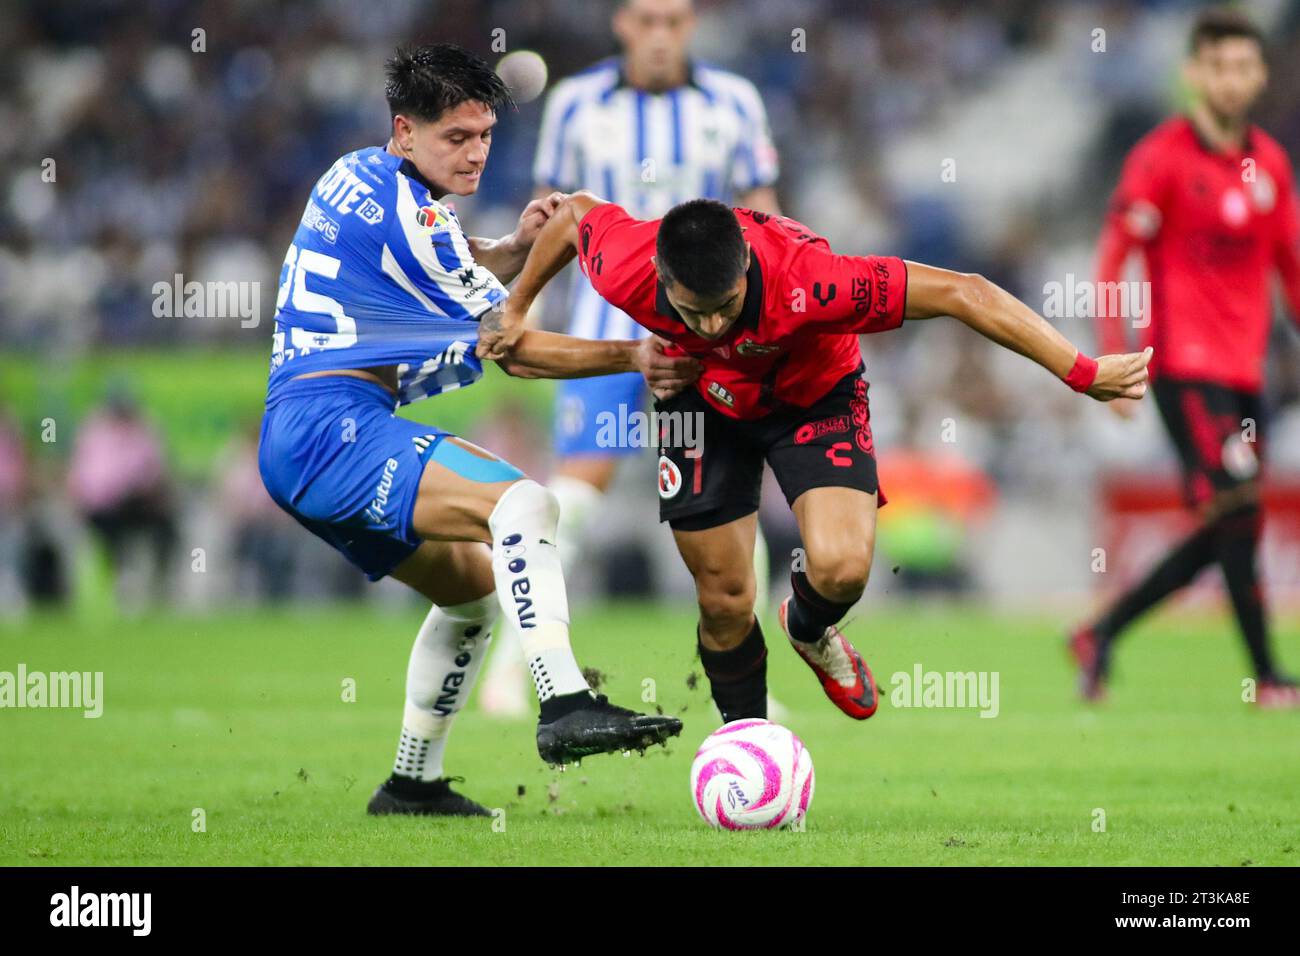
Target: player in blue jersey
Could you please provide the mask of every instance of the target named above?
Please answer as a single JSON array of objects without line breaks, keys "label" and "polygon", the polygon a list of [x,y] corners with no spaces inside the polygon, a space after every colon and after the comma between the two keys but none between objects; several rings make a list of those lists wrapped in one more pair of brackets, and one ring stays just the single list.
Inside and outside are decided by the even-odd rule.
[{"label": "player in blue jersey", "polygon": [[[571,653],[565,585],[555,544],[558,506],[552,493],[503,460],[455,436],[393,415],[397,406],[477,381],[483,370],[475,352],[479,330],[499,322],[507,284],[520,271],[532,241],[563,196],[558,194],[528,203],[513,234],[497,241],[470,238],[440,196],[474,194],[485,166],[498,108],[511,103],[505,85],[480,58],[449,44],[398,52],[387,64],[387,96],[392,116],[388,146],[363,149],[341,157],[315,184],[281,272],[269,383],[259,451],[262,480],[278,504],[375,580],[389,574],[434,603],[411,650],[401,741],[393,773],[371,798],[370,813],[487,815],[485,808],[452,790],[443,772],[443,753],[452,720],[471,690],[494,623],[517,632],[541,703],[536,745],[550,764],[661,743],[682,729],[677,718],[636,714],[592,693]],[[666,357],[658,341],[591,341],[532,331],[502,368],[514,376],[559,378],[641,371],[656,389],[678,389],[694,379],[699,367]]]}]

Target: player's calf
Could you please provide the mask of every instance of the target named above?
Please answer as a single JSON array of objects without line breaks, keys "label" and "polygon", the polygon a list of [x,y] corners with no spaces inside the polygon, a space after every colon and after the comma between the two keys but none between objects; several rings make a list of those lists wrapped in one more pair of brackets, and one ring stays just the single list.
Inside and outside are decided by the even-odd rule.
[{"label": "player's calf", "polygon": [[715,550],[701,559],[697,557],[693,568],[700,618],[697,634],[698,651],[702,666],[709,680],[713,699],[725,723],[739,718],[767,718],[766,647],[760,624],[754,612],[756,581],[752,564],[725,550]]},{"label": "player's calf", "polygon": [[[858,598],[847,602],[831,600],[818,590],[804,571],[794,571],[791,577],[793,593],[780,607],[778,617],[794,649],[818,677],[828,698],[844,713],[859,720],[871,717],[878,707],[878,691],[867,663],[836,626]],[[861,583],[865,587],[865,574]]]},{"label": "player's calf", "polygon": [[569,639],[569,613],[556,536],[560,508],[553,494],[536,482],[525,478],[508,487],[488,517],[496,592],[504,616],[518,634],[540,703],[537,743],[539,754],[548,763],[563,764],[595,754],[637,749],[659,744],[681,732],[681,722],[673,717],[643,715],[613,705],[603,696],[593,695],[572,654]]},{"label": "player's calf", "polygon": [[373,794],[367,810],[372,815],[399,814],[485,816],[488,812],[480,805],[452,791],[443,770],[443,757],[451,725],[468,697],[487,650],[490,630],[498,614],[495,595],[489,594],[482,598],[452,607],[432,607],[418,633],[409,658],[402,729],[393,773]]}]

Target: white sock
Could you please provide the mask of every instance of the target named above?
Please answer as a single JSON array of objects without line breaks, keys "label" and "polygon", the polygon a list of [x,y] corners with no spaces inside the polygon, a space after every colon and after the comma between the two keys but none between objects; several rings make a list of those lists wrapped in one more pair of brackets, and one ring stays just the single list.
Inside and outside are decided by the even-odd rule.
[{"label": "white sock", "polygon": [[416,636],[409,660],[402,731],[393,773],[422,781],[433,781],[443,775],[443,757],[448,735],[456,714],[468,698],[488,646],[490,629],[499,612],[496,594],[490,594],[476,601],[450,607],[433,606]]},{"label": "white sock", "polygon": [[533,677],[539,701],[590,689],[573,656],[569,638],[569,609],[559,554],[556,544],[559,506],[554,495],[534,480],[525,478],[516,482],[501,496],[488,520],[492,541],[492,562],[497,596],[503,613],[520,638],[524,659]]},{"label": "white sock", "polygon": [[549,486],[559,503],[558,543],[562,565],[569,572],[578,567],[591,515],[599,505],[604,493],[588,482],[572,476],[558,475],[551,479]]}]

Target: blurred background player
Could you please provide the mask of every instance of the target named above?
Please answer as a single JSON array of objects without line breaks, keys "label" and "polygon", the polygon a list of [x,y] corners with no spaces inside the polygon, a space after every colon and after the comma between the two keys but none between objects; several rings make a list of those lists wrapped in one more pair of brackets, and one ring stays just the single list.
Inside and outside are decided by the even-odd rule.
[{"label": "blurred background player", "polygon": [[[68,495],[103,546],[111,565],[117,596],[125,608],[138,609],[150,601],[167,601],[171,596],[172,562],[176,541],[176,510],[166,455],[161,437],[125,386],[115,385],[106,397],[102,407],[90,415],[76,434],[67,477]],[[150,560],[142,564],[136,557],[142,551]]]},{"label": "blurred background player", "polygon": [[[694,198],[711,198],[762,212],[780,214],[774,187],[779,164],[763,102],[753,83],[739,75],[697,62],[688,51],[697,23],[692,0],[622,0],[610,21],[622,52],[556,84],[547,99],[533,169],[538,199],[558,190],[590,189],[641,218],[659,218],[676,204]],[[560,501],[560,545],[562,561],[571,578],[578,574],[580,546],[622,459],[642,451],[623,442],[605,448],[598,440],[602,412],[619,421],[646,406],[645,383],[639,374],[568,380],[558,385],[553,428],[557,465],[547,485]],[[592,339],[640,338],[646,334],[628,315],[603,300],[575,269],[569,289],[569,334]],[[499,715],[522,713],[526,705],[525,676],[517,655],[506,645],[494,655],[484,682],[483,708]],[[758,607],[765,605],[768,557],[760,531],[754,556],[760,584]]]},{"label": "blurred background player", "polygon": [[[1202,13],[1193,26],[1185,76],[1195,98],[1187,114],[1167,120],[1142,139],[1129,154],[1101,236],[1098,269],[1099,289],[1120,280],[1131,251],[1141,249],[1151,287],[1150,314],[1144,317],[1143,342],[1157,345],[1152,366],[1154,398],[1182,464],[1186,501],[1196,511],[1200,526],[1091,624],[1074,632],[1070,643],[1081,669],[1081,694],[1088,700],[1102,697],[1115,639],[1139,616],[1192,581],[1208,566],[1218,563],[1257,679],[1257,704],[1266,707],[1300,707],[1300,688],[1278,671],[1271,649],[1256,561],[1262,522],[1258,479],[1266,435],[1266,412],[1261,394],[1272,315],[1270,279],[1277,271],[1294,315],[1300,316],[1300,237],[1291,164],[1283,148],[1247,117],[1267,81],[1262,35],[1252,22],[1235,10],[1215,9]],[[1103,350],[1122,350],[1126,336],[1119,314],[1100,311]],[[1130,402],[1118,401],[1111,406],[1125,418],[1135,413]]]}]

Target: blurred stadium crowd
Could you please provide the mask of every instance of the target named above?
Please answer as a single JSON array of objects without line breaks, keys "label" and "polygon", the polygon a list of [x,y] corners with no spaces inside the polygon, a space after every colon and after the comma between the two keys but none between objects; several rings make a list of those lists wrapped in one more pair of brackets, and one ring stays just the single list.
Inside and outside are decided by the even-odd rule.
[{"label": "blurred stadium crowd", "polygon": [[[387,139],[380,66],[396,43],[453,40],[492,58],[493,29],[502,28],[508,48],[540,51],[554,81],[614,52],[606,2],[587,0],[317,0],[23,0],[0,5],[0,351],[52,370],[116,347],[242,349],[255,364],[265,361],[275,294],[263,294],[258,328],[229,319],[158,319],[153,313],[154,284],[181,273],[188,280],[252,281],[271,291],[311,183],[340,153]],[[1120,162],[1131,142],[1179,105],[1177,69],[1194,3],[1040,0],[871,0],[701,0],[695,48],[703,58],[746,74],[764,94],[783,168],[778,191],[784,210],[827,235],[841,252],[884,252],[987,275],[1040,309],[1046,283],[1091,276],[1093,240]],[[180,482],[169,476],[167,444],[123,385],[94,414],[72,424],[73,440],[41,445],[39,408],[0,405],[0,605],[19,607],[22,593],[59,593],[60,536],[42,553],[32,528],[40,514],[79,514],[110,554],[123,555],[127,537],[166,567],[176,565],[178,524],[222,525],[244,571],[227,577],[227,593],[276,597],[317,590],[354,590],[360,578],[338,570],[261,492],[248,434],[236,433],[206,480]],[[1078,512],[1101,468],[1172,466],[1151,409],[1136,426],[1123,426],[1033,370],[955,328],[932,326],[864,341],[882,473],[946,510],[962,528],[1005,499],[1037,503],[1043,513]],[[528,196],[541,101],[502,117],[483,189],[457,207],[473,233],[507,232]],[[1300,2],[1247,3],[1273,40],[1271,85],[1258,120],[1297,157],[1300,139]],[[1300,470],[1300,351],[1280,325],[1269,393],[1277,410],[1274,467]],[[501,454],[536,458],[541,441],[510,427],[511,412],[486,408],[477,434],[495,431]],[[1080,342],[1095,343],[1087,319],[1063,319],[1062,328]],[[962,563],[940,561],[935,579],[962,584]],[[639,481],[619,490],[651,508]],[[547,323],[562,324],[563,301],[550,301]],[[804,33],[806,53],[791,49],[796,30]],[[957,441],[943,440],[948,420],[956,422]]]}]

